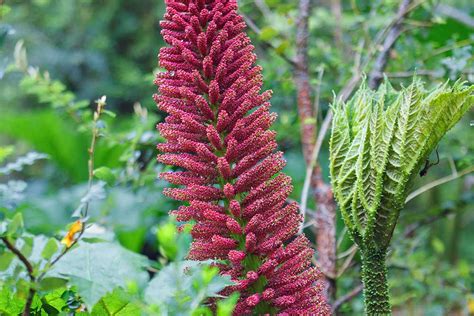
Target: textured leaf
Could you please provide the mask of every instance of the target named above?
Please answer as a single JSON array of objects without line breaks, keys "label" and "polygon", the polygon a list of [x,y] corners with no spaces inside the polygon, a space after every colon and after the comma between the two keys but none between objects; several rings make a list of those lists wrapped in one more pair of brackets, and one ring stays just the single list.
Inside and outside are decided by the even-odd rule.
[{"label": "textured leaf", "polygon": [[411,85],[396,92],[387,81],[376,91],[369,90],[364,84],[348,103],[338,102],[333,106],[334,114],[330,148],[330,170],[335,196],[346,224],[356,242],[362,247],[367,246],[385,249],[388,245],[400,211],[403,207],[408,188],[429,154],[433,151],[440,140],[460,119],[463,115],[474,103],[473,86],[466,87],[462,82],[457,82],[451,87],[445,84],[427,92],[416,78]]},{"label": "textured leaf", "polygon": [[149,278],[143,268],[147,265],[147,258],[129,251],[116,244],[110,243],[81,243],[78,247],[69,251],[54,267],[47,275],[54,276],[66,277],[70,279],[70,283],[76,286],[78,294],[81,296],[88,308],[92,307],[105,295],[118,287],[125,288],[128,282],[135,281],[142,285]]},{"label": "textured leaf", "polygon": [[111,293],[101,299],[94,307],[91,312],[91,316],[128,316],[141,315],[139,306],[135,304],[130,301],[130,297],[120,289],[116,289]]}]

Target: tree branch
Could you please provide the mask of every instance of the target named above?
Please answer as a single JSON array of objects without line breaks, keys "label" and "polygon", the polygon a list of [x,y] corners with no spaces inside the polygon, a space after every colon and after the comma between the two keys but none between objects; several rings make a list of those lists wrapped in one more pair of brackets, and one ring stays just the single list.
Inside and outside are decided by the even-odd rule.
[{"label": "tree branch", "polygon": [[[267,41],[261,40],[258,41],[263,48],[268,50],[268,49],[272,50],[280,57],[290,65],[291,67],[296,68],[296,62],[289,57],[287,56],[283,53],[279,52],[275,46],[271,43]],[[240,12],[241,15],[244,19],[248,26],[252,31],[258,35],[260,35],[261,31],[258,27],[252,20],[251,18],[244,14],[245,13]]]},{"label": "tree branch", "polygon": [[306,169],[306,174],[301,197],[300,208],[304,219],[307,208],[307,203],[309,195],[309,191],[311,183],[311,175],[317,163],[318,158],[319,154],[322,144],[331,124],[332,120],[333,114],[331,110],[329,110],[322,124],[320,131],[319,131],[317,140],[312,150],[312,154],[309,160],[309,163]]},{"label": "tree branch", "polygon": [[334,18],[334,23],[335,21],[333,33],[334,39],[338,48],[340,49],[344,49],[343,41],[342,24],[342,7],[341,0],[330,0],[330,4],[331,12]]},{"label": "tree branch", "polygon": [[351,300],[357,296],[363,289],[363,285],[361,284],[355,287],[355,288],[345,295],[341,297],[334,302],[332,306],[332,313],[334,313],[345,303]]},{"label": "tree branch", "polygon": [[[331,122],[332,115],[329,111],[321,129],[320,133],[316,141],[317,121],[317,113],[311,101],[311,92],[308,51],[309,23],[309,17],[311,10],[311,0],[300,0],[296,25],[296,58],[295,79],[297,91],[297,100],[302,148],[307,168],[305,182],[305,192],[306,196],[302,196],[302,204],[301,208],[304,219],[306,209],[309,187],[313,188],[317,209],[314,215],[314,224],[312,228],[316,237],[316,245],[319,256],[319,266],[325,277],[325,293],[328,300],[335,297],[336,289],[336,284],[334,279],[336,275],[336,207],[330,186],[323,181],[321,170],[317,163],[317,158],[325,136]],[[315,105],[320,100],[315,98]]]},{"label": "tree branch", "polygon": [[412,224],[407,227],[404,232],[403,235],[404,238],[408,238],[412,237],[416,230],[423,226],[431,224],[450,215],[450,214],[454,212],[450,209],[445,209],[440,213],[431,217],[422,219],[421,221]]},{"label": "tree branch", "polygon": [[380,52],[377,57],[374,63],[372,70],[369,75],[368,84],[369,88],[375,89],[379,86],[383,78],[383,72],[387,65],[390,53],[394,45],[401,33],[403,21],[409,11],[409,7],[412,0],[403,0],[400,5],[398,10],[397,17],[396,21],[388,31]]},{"label": "tree branch", "polygon": [[300,122],[300,132],[304,158],[308,166],[310,164],[311,150],[315,140],[316,124],[315,125],[316,120],[311,103],[311,92],[309,71],[308,50],[308,45],[309,27],[308,23],[311,6],[310,0],[300,0],[299,5],[296,32],[296,60],[295,79],[297,90],[297,97],[298,111]]},{"label": "tree branch", "polygon": [[470,15],[465,12],[454,7],[450,6],[446,4],[439,4],[436,8],[436,12],[439,13],[456,20],[459,22],[464,24],[472,28],[474,28],[474,20]]},{"label": "tree branch", "polygon": [[409,194],[405,201],[405,203],[406,203],[410,201],[416,197],[433,188],[462,177],[471,173],[474,172],[474,166],[471,166],[459,172],[452,173],[451,175],[440,178],[425,185],[416,190]]},{"label": "tree branch", "polygon": [[25,267],[28,273],[31,283],[29,288],[28,295],[22,314],[22,316],[30,316],[31,307],[36,291],[33,285],[35,283],[36,279],[34,275],[34,270],[32,265],[29,261],[19,249],[15,247],[15,245],[10,242],[7,237],[1,237],[1,239],[6,246],[22,263]]}]

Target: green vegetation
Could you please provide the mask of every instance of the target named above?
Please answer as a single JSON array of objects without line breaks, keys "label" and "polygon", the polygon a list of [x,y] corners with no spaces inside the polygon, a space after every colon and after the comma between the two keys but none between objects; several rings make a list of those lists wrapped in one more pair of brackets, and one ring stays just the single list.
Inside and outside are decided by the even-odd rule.
[{"label": "green vegetation", "polygon": [[[187,226],[180,234],[167,213],[180,205],[160,194],[167,184],[156,175],[169,169],[156,162],[156,144],[163,141],[154,126],[165,119],[152,100],[159,47],[163,46],[159,25],[165,6],[163,1],[30,0],[26,1],[0,1],[0,239],[0,314],[17,315],[23,312],[32,287],[34,291],[28,315],[211,315],[205,300],[230,282],[207,263],[199,266],[185,258],[190,243]],[[290,198],[306,206],[304,230],[317,249],[315,223],[320,206],[314,202],[312,185],[305,189],[305,161],[300,134],[301,121],[319,130],[334,103],[336,125],[343,123],[342,108],[366,117],[386,111],[383,121],[403,119],[402,107],[421,110],[432,104],[449,110],[437,110],[443,120],[455,107],[469,102],[433,103],[436,98],[457,95],[465,99],[474,80],[473,6],[469,0],[411,2],[407,16],[403,20],[400,34],[389,54],[384,72],[389,82],[376,89],[362,88],[348,103],[336,101],[359,88],[364,72],[369,78],[390,28],[396,20],[400,1],[318,1],[308,13],[308,46],[309,106],[315,113],[300,120],[295,73],[297,50],[296,31],[299,12],[298,1],[268,0],[239,0],[239,10],[251,26],[247,29],[263,69],[265,88],[273,90],[272,111],[279,113],[273,128],[278,132],[278,142],[288,162],[284,171],[293,178],[294,190]],[[403,153],[403,177],[397,179],[397,200],[384,195],[387,182],[363,190],[362,194],[379,193],[380,205],[355,195],[354,205],[342,203],[335,216],[335,271],[323,271],[334,286],[330,303],[339,315],[362,315],[364,307],[360,277],[378,271],[376,278],[386,276],[392,312],[399,314],[442,315],[474,313],[474,211],[473,169],[474,163],[474,112],[470,109],[455,126],[456,116],[447,121],[427,122],[431,114],[420,115],[416,125],[406,123],[409,131],[425,131],[422,138],[409,138],[427,142],[407,147],[375,137],[364,144],[382,154],[384,145],[391,158]],[[360,164],[369,161],[363,155],[359,163],[348,164],[344,172],[357,182],[369,177],[380,179],[384,159],[373,166]],[[322,181],[330,183],[329,137],[321,129],[313,139],[322,138],[317,163]],[[218,315],[230,315],[237,298],[232,295],[215,308]],[[360,135],[364,123],[379,124],[351,116],[351,136]],[[32,266],[29,270],[7,243],[18,249]],[[338,180],[334,176],[336,199],[341,200]],[[421,101],[411,103],[396,96],[401,95]],[[425,176],[419,176],[428,159],[430,163]],[[384,290],[381,306],[388,309]],[[321,263],[319,248],[314,260]],[[89,151],[93,138],[95,142],[93,154]],[[418,80],[411,84],[415,71]],[[401,131],[397,124],[392,131]]]}]

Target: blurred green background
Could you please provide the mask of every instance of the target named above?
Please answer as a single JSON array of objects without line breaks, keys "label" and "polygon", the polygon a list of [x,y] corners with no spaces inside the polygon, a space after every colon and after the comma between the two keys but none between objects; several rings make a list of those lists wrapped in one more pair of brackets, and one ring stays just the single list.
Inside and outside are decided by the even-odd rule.
[{"label": "blurred green background", "polygon": [[[10,212],[22,211],[27,229],[33,233],[55,235],[64,230],[85,188],[91,115],[95,99],[107,95],[107,108],[116,114],[101,120],[103,136],[99,140],[95,164],[111,173],[110,183],[104,188],[105,196],[94,203],[90,213],[93,221],[114,234],[120,243],[131,250],[156,258],[159,252],[154,242],[153,230],[177,204],[162,196],[161,191],[166,184],[155,177],[164,167],[155,163],[155,145],[162,140],[153,126],[165,117],[157,111],[151,95],[156,91],[153,81],[159,49],[163,44],[158,23],[164,12],[164,1],[86,0],[44,0],[22,1],[2,0],[0,4],[0,167],[31,150],[47,154],[49,158],[0,177],[2,207]],[[389,265],[391,293],[395,312],[404,315],[465,315],[474,311],[474,175],[468,175],[432,189],[410,202],[403,212],[392,243]],[[410,83],[414,70],[430,86],[459,78],[474,82],[474,4],[468,0],[422,2],[404,23],[404,30],[391,55],[386,73],[395,86]],[[362,62],[378,48],[374,43],[378,33],[390,23],[398,6],[398,1],[315,1],[310,17],[309,49],[311,82],[314,96],[319,95],[319,121],[326,114],[334,92],[339,92],[351,76],[359,54]],[[291,198],[299,200],[304,180],[305,168],[301,151],[293,68],[282,56],[292,59],[295,54],[295,21],[297,14],[297,1],[273,0],[239,0],[240,10],[255,26],[249,33],[264,71],[265,88],[274,90],[273,110],[280,115],[274,127],[288,162],[286,171],[293,178],[295,189]],[[474,114],[472,110],[447,136],[439,146],[440,163],[415,184],[415,188],[474,165]],[[359,267],[356,260],[338,280],[338,296],[342,296],[358,284]],[[358,315],[364,310],[360,294],[340,308],[341,314]],[[339,219],[340,254],[351,247],[351,240],[341,234],[344,226]],[[328,174],[328,149],[325,141],[320,161],[324,175]],[[341,5],[338,18],[336,3]]]}]

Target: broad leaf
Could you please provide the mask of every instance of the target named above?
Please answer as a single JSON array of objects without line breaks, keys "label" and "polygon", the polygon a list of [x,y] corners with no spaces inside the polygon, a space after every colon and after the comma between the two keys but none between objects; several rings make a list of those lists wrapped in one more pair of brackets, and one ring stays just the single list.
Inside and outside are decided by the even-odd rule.
[{"label": "broad leaf", "polygon": [[94,307],[91,312],[91,316],[126,316],[141,315],[140,307],[132,302],[131,301],[129,296],[120,289],[116,289],[111,293],[102,298]]},{"label": "broad leaf", "polygon": [[233,284],[228,276],[225,277],[218,274],[217,268],[211,268],[207,263],[191,261],[172,262],[160,271],[150,282],[145,291],[145,301],[149,304],[155,304],[159,309],[160,313],[173,315],[182,314],[190,315],[192,311],[196,310],[205,299],[209,297],[217,296],[222,289]]},{"label": "broad leaf", "polygon": [[2,287],[0,290],[0,315],[12,316],[21,314],[24,304],[24,300],[21,299],[15,296],[15,295],[11,290],[6,287]]},{"label": "broad leaf", "polygon": [[97,303],[103,296],[119,287],[125,288],[128,282],[134,281],[141,285],[147,281],[148,275],[144,270],[149,261],[144,257],[135,253],[131,252],[116,244],[103,242],[91,244],[87,243],[80,243],[78,247],[69,251],[54,267],[47,275],[58,276],[69,278],[71,284],[77,286],[77,291],[89,309]]}]

